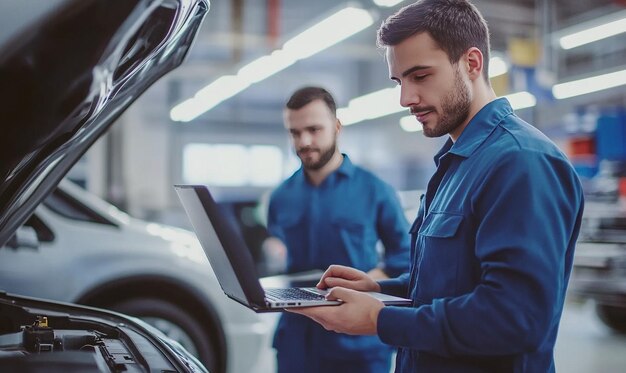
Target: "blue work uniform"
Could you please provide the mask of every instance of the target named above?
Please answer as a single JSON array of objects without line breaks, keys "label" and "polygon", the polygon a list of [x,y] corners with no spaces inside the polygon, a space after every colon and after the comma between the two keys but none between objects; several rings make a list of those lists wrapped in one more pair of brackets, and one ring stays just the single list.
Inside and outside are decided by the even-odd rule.
[{"label": "blue work uniform", "polygon": [[[268,227],[270,234],[282,240],[287,248],[287,271],[291,273],[314,269],[325,269],[332,264],[339,264],[353,267],[366,272],[379,266],[380,259],[376,247],[379,239],[385,247],[382,269],[390,276],[396,276],[408,271],[410,238],[408,234],[409,224],[404,215],[395,191],[387,184],[369,172],[352,164],[347,156],[343,155],[343,163],[317,187],[309,182],[302,167],[273,192],[270,200],[268,216]],[[281,316],[274,339],[274,346],[277,350],[279,372],[389,372],[392,347],[383,344],[377,336],[350,336],[328,331],[313,321],[301,315],[286,313]]]},{"label": "blue work uniform", "polygon": [[516,116],[506,99],[497,99],[484,107],[471,120],[455,143],[449,140],[435,157],[437,170],[430,180],[417,217],[412,227],[411,272],[398,278],[379,282],[384,292],[412,297],[413,308],[385,307],[379,314],[377,328],[381,341],[399,348],[396,363],[397,372],[551,372],[555,370],[553,352],[583,210],[583,193],[578,177],[564,154],[541,132]]}]

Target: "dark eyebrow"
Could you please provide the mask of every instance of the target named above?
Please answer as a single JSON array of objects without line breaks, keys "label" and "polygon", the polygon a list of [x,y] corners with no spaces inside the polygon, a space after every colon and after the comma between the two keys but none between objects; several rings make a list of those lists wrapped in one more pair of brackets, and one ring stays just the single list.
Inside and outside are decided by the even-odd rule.
[{"label": "dark eyebrow", "polygon": [[[402,72],[401,77],[405,77],[416,71],[423,70],[431,68],[431,66],[416,65]],[[391,76],[390,79],[395,81],[399,81],[399,79],[395,77]]]},{"label": "dark eyebrow", "polygon": [[322,125],[318,124],[312,124],[301,129],[301,130],[290,128],[289,127],[289,132],[294,133],[298,133],[302,131],[308,131],[322,127]]},{"label": "dark eyebrow", "polygon": [[418,66],[414,66],[404,71],[401,75],[403,77],[405,77],[412,73],[416,71],[427,69],[431,67],[432,66],[426,66],[416,65]]}]

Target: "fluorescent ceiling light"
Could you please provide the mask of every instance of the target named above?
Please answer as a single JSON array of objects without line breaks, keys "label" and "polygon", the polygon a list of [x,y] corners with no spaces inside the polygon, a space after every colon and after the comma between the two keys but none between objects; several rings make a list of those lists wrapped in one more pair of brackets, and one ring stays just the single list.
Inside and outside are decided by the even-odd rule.
[{"label": "fluorescent ceiling light", "polygon": [[622,70],[615,72],[609,73],[591,77],[558,84],[552,87],[552,94],[558,99],[563,99],[599,91],[624,85],[626,85],[626,70]]},{"label": "fluorescent ceiling light", "polygon": [[563,49],[570,49],[593,42],[626,32],[626,11],[621,11],[603,17],[597,18],[587,22],[561,30],[555,34],[555,38]]},{"label": "fluorescent ceiling light", "polygon": [[415,132],[422,131],[423,127],[421,123],[417,120],[415,116],[412,115],[401,117],[399,123],[402,129],[407,132]]},{"label": "fluorescent ceiling light", "polygon": [[[248,84],[237,76],[227,75],[219,78],[208,86],[207,86],[196,93],[195,98],[202,101],[221,101],[222,98],[233,94],[247,88]],[[217,92],[221,93],[218,96],[213,94]]]},{"label": "fluorescent ceiling light", "polygon": [[288,41],[284,44],[283,49],[297,59],[301,59],[306,58],[327,48],[372,25],[374,20],[371,14],[366,10],[353,7],[347,7],[332,15],[306,30]]},{"label": "fluorescent ceiling light", "polygon": [[209,85],[197,92],[195,96],[175,106],[170,112],[171,119],[175,121],[187,122],[192,120],[203,113],[209,110],[228,98],[246,89],[251,83],[244,81],[237,76],[231,75],[227,75],[219,78]]},{"label": "fluorescent ceiling light", "polygon": [[495,56],[490,58],[489,65],[489,77],[492,78],[496,76],[502,75],[506,73],[508,70],[508,65],[504,59],[498,56]]},{"label": "fluorescent ceiling light", "polygon": [[380,117],[407,110],[399,104],[400,92],[400,86],[380,90],[356,98],[351,100],[347,107],[338,109],[337,114],[343,125],[350,125],[359,122]]},{"label": "fluorescent ceiling light", "polygon": [[535,96],[528,92],[524,91],[519,92],[503,96],[503,97],[507,98],[511,105],[514,110],[532,107],[536,105],[536,100]]},{"label": "fluorescent ceiling light", "polygon": [[282,50],[275,50],[273,53],[259,58],[241,68],[237,74],[242,80],[250,82],[252,84],[261,81],[293,64],[296,60],[289,54]]},{"label": "fluorescent ceiling light", "polygon": [[396,5],[400,3],[405,0],[373,0],[375,4],[381,7],[391,7]]},{"label": "fluorescent ceiling light", "polygon": [[297,61],[311,56],[357,33],[373,24],[374,20],[371,14],[366,10],[353,7],[347,7],[330,16],[286,42],[281,49],[275,50],[269,55],[261,57],[242,67],[236,75],[223,76],[196,93],[193,98],[187,100],[175,106],[170,112],[171,120],[187,122],[192,120],[231,97],[246,89],[251,85],[267,78],[291,65]]}]

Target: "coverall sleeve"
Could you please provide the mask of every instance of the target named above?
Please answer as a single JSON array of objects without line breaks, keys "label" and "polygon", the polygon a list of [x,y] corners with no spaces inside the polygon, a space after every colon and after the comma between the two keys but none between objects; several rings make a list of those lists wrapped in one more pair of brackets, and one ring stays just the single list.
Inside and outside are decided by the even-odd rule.
[{"label": "coverall sleeve", "polygon": [[386,184],[383,192],[384,197],[379,204],[377,223],[377,232],[385,249],[384,254],[384,271],[390,277],[395,277],[409,271],[410,253],[410,245],[409,224],[405,216],[399,200],[394,190]]},{"label": "coverall sleeve", "polygon": [[381,288],[381,292],[386,294],[393,295],[401,297],[408,297],[408,287],[410,275],[409,273],[405,273],[395,278],[377,281]]},{"label": "coverall sleeve", "polygon": [[277,203],[275,199],[273,193],[269,201],[267,221],[267,228],[269,235],[277,238],[284,242],[285,242],[285,236],[281,227],[277,222]]}]

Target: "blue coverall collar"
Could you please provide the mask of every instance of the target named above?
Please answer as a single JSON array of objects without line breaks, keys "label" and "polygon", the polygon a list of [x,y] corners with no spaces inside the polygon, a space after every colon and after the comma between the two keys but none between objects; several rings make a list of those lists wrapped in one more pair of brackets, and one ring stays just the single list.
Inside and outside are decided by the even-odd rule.
[{"label": "blue coverall collar", "polygon": [[[330,174],[329,176],[335,174],[335,173],[349,177],[351,177],[354,173],[355,167],[347,155],[342,152],[343,160],[339,168]],[[297,171],[296,175],[296,179],[298,183],[304,184],[308,184],[305,172],[303,167],[301,166],[299,170]]]},{"label": "blue coverall collar", "polygon": [[500,122],[506,117],[512,114],[513,110],[506,98],[498,98],[484,106],[470,121],[455,143],[449,138],[434,158],[436,165],[442,156],[448,152],[465,158],[469,158],[489,136]]}]

